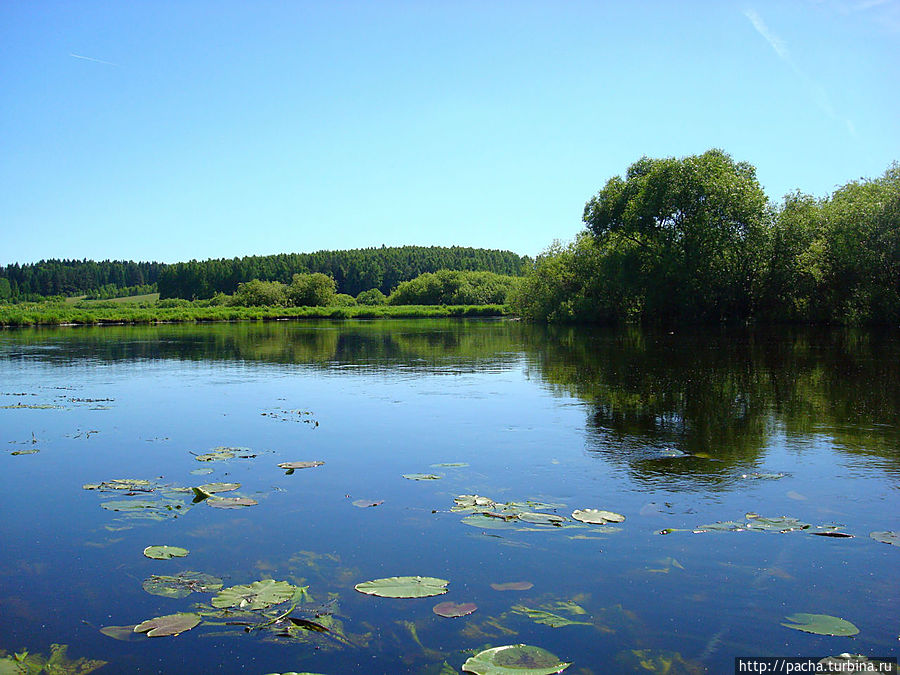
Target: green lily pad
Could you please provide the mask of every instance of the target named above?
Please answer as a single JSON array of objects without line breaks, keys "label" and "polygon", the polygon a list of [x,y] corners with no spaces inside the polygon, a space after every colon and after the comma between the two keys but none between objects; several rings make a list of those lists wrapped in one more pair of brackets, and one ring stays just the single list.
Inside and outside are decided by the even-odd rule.
[{"label": "green lily pad", "polygon": [[141,492],[149,492],[155,489],[156,485],[150,481],[145,479],[112,479],[98,484],[84,484],[82,489],[89,490],[95,490],[106,491],[119,490]]},{"label": "green lily pad", "polygon": [[447,618],[453,618],[465,616],[471,614],[477,610],[477,605],[473,603],[455,603],[451,601],[447,601],[438,604],[434,606],[432,611],[439,616]]},{"label": "green lily pad", "polygon": [[614,512],[604,510],[592,509],[581,509],[573,511],[572,515],[574,519],[585,523],[602,525],[609,523],[617,523],[625,521],[625,516]]},{"label": "green lily pad", "polygon": [[212,494],[237,490],[241,487],[240,483],[215,482],[202,485],[198,487],[205,492]]},{"label": "green lily pad", "polygon": [[153,575],[142,582],[143,589],[150,594],[172,598],[181,598],[186,597],[193,592],[215,592],[222,589],[222,579],[201,572],[185,571],[172,576],[162,575]]},{"label": "green lily pad", "polygon": [[859,629],[853,624],[843,619],[829,615],[819,614],[798,613],[785,617],[790,623],[781,623],[782,626],[801,631],[820,635],[843,636],[851,636],[859,634]]},{"label": "green lily pad", "polygon": [[475,513],[461,519],[461,522],[467,525],[481,529],[520,529],[520,524],[516,523],[517,518],[514,516],[506,516],[502,514],[490,513]]},{"label": "green lily pad", "polygon": [[139,633],[145,633],[150,637],[154,637],[176,635],[191,629],[200,623],[201,618],[198,614],[190,613],[179,613],[154,618],[143,622],[134,627],[134,632]]},{"label": "green lily pad", "polygon": [[483,651],[466,660],[462,667],[462,671],[482,675],[552,675],[563,671],[571,664],[561,661],[553,654],[541,648],[522,644],[497,647]]},{"label": "green lily pad", "polygon": [[532,524],[551,525],[558,526],[567,521],[566,518],[555,514],[548,514],[536,512],[524,512],[517,515],[518,520]]},{"label": "green lily pad", "polygon": [[213,469],[207,468],[200,468],[202,469],[197,469],[190,471],[190,474],[195,475],[208,475],[214,473]]},{"label": "green lily pad", "polygon": [[460,495],[454,499],[456,506],[451,509],[455,511],[464,510],[477,510],[482,509],[493,510],[497,504],[492,499],[478,495]]},{"label": "green lily pad", "polygon": [[870,537],[879,542],[896,546],[900,546],[900,533],[892,531],[876,531],[870,533]]},{"label": "green lily pad", "polygon": [[[513,612],[526,616],[536,623],[550,626],[555,628],[573,625],[593,625],[589,622],[575,621],[554,613],[542,610],[530,608],[523,605],[515,605],[511,608]],[[580,613],[584,613],[583,609]]]},{"label": "green lily pad", "polygon": [[432,577],[412,576],[398,576],[369,581],[358,584],[353,588],[359,592],[380,597],[397,598],[414,598],[427,597],[444,594],[448,591],[446,587],[449,581]]},{"label": "green lily pad", "polygon": [[195,456],[195,460],[201,462],[222,461],[233,458],[236,456],[237,449],[225,448],[216,448],[209,452],[201,454]]},{"label": "green lily pad", "polygon": [[747,529],[779,532],[783,533],[792,531],[809,529],[811,525],[792,517],[783,516],[772,518],[761,517],[756,514],[747,514],[748,521]]},{"label": "green lily pad", "polygon": [[384,503],[383,500],[379,501],[375,501],[360,499],[352,502],[353,505],[360,508],[376,507]]},{"label": "green lily pad", "polygon": [[294,462],[287,462],[279,463],[278,467],[283,469],[290,470],[312,468],[324,465],[324,461],[296,461]]},{"label": "green lily pad", "polygon": [[409,480],[421,481],[426,480],[438,480],[442,478],[441,476],[433,474],[417,473],[411,474],[403,474],[403,477]]},{"label": "green lily pad", "polygon": [[[719,521],[714,523],[701,525],[694,532],[713,531],[744,531],[748,529],[747,523],[734,521]],[[668,533],[671,531],[678,531],[670,528],[669,532],[664,530],[663,533]]]},{"label": "green lily pad", "polygon": [[262,609],[285,602],[291,598],[297,589],[294,585],[284,581],[266,580],[256,581],[248,585],[239,585],[223,589],[219,594],[212,599],[211,603],[214,607],[221,608],[233,607],[241,609],[252,610]]},{"label": "green lily pad", "polygon": [[255,500],[247,497],[211,497],[205,500],[206,504],[215,508],[237,508],[256,505],[259,503]]},{"label": "green lily pad", "polygon": [[183,548],[175,546],[159,545],[147,546],[143,551],[144,556],[153,559],[164,560],[176,557],[183,557],[188,555],[189,551]]}]

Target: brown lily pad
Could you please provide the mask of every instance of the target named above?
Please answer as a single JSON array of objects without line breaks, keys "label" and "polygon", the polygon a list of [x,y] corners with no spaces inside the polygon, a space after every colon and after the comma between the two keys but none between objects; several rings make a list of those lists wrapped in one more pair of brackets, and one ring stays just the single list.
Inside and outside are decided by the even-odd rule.
[{"label": "brown lily pad", "polygon": [[439,616],[447,618],[454,618],[464,616],[472,613],[477,610],[477,605],[473,603],[455,603],[451,601],[447,601],[438,604],[433,607],[433,612]]},{"label": "brown lily pad", "polygon": [[237,508],[256,505],[259,503],[255,500],[247,497],[211,497],[205,500],[207,505],[216,508]]},{"label": "brown lily pad", "polygon": [[523,591],[530,590],[534,585],[533,583],[525,581],[521,581],[519,582],[491,583],[491,588],[497,591]]}]

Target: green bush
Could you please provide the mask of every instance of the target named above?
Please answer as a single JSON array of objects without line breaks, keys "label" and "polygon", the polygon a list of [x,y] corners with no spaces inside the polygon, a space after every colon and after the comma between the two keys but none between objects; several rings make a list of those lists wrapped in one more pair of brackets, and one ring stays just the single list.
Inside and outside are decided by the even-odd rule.
[{"label": "green bush", "polygon": [[387,304],[387,297],[379,288],[375,288],[364,291],[361,291],[357,296],[356,300],[358,305],[367,305],[371,306],[378,305],[383,305]]}]

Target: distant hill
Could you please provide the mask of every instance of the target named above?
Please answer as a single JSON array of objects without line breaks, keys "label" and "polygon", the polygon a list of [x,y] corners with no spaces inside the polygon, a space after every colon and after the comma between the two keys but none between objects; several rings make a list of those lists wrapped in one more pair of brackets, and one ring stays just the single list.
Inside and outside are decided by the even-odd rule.
[{"label": "distant hill", "polygon": [[425,272],[433,272],[443,269],[485,271],[509,275],[522,275],[531,261],[513,252],[465,247],[438,247],[404,246],[296,253],[184,262],[172,264],[128,261],[48,260],[32,264],[0,266],[0,299],[41,295],[71,295],[95,293],[103,289],[112,289],[156,284],[161,298],[207,298],[218,292],[232,294],[239,284],[253,279],[274,280],[289,283],[294,273],[322,272],[335,278],[338,292],[356,295],[361,291],[376,288],[387,294],[400,282],[411,279]]}]

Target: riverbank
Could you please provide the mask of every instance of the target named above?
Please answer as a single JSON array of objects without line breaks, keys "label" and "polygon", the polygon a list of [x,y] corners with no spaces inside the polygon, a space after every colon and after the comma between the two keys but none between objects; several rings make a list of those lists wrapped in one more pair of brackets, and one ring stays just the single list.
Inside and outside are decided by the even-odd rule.
[{"label": "riverbank", "polygon": [[68,306],[62,303],[29,303],[14,305],[0,305],[0,327],[115,324],[143,324],[197,322],[259,321],[313,319],[375,319],[408,318],[481,317],[503,316],[509,313],[505,305],[416,305],[394,306],[383,305],[339,307],[291,307],[191,306],[161,307],[145,304],[141,306],[123,304],[113,307],[84,308]]}]

